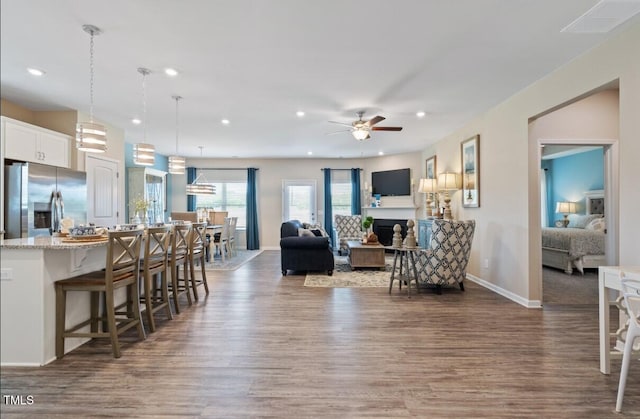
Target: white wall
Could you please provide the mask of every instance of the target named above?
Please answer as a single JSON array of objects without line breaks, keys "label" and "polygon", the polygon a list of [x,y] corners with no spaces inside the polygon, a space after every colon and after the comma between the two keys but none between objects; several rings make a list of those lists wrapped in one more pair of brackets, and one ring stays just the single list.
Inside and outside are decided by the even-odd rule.
[{"label": "white wall", "polygon": [[[371,171],[398,169],[409,167],[417,185],[422,172],[420,153],[405,154],[379,157],[368,159],[258,159],[191,159],[187,160],[187,166],[202,168],[239,168],[254,167],[259,168],[257,177],[260,244],[261,249],[279,249],[280,227],[282,220],[282,181],[286,179],[315,179],[317,186],[318,219],[321,223],[324,217],[323,204],[323,197],[324,193],[322,168],[343,169],[362,168],[361,182],[371,182]],[[173,193],[171,198],[173,211],[186,211],[186,197],[185,192],[186,176],[172,176],[172,182]],[[404,199],[411,203],[411,198],[398,197],[394,199]],[[393,201],[387,201],[387,205],[391,205]]]},{"label": "white wall", "polygon": [[[481,208],[475,209],[454,208],[458,218],[477,220],[477,229],[468,271],[522,303],[534,306],[540,301],[541,257],[539,247],[540,223],[537,145],[535,140],[529,140],[528,124],[529,120],[582,96],[600,87],[619,80],[620,101],[619,147],[620,151],[619,263],[640,265],[640,256],[637,250],[637,239],[640,235],[640,196],[636,166],[640,158],[640,56],[640,25],[636,24],[611,40],[600,45],[525,89],[425,150],[424,157],[437,153],[439,173],[447,168],[460,170],[459,142],[475,134],[480,134],[480,150]],[[490,268],[480,268],[486,259]],[[460,203],[458,196],[453,202]]]}]

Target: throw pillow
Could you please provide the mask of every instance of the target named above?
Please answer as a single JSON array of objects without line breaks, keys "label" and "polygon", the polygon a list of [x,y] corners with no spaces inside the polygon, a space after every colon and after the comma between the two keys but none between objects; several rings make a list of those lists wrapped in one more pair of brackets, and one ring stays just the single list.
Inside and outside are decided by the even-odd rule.
[{"label": "throw pillow", "polygon": [[298,234],[300,237],[304,237],[306,236],[311,237],[315,237],[315,235],[311,230],[303,228],[299,228],[298,230]]},{"label": "throw pillow", "polygon": [[601,231],[603,232],[605,229],[605,219],[603,218],[596,218],[591,221],[585,228],[586,230]]},{"label": "throw pillow", "polygon": [[322,237],[323,235],[321,230],[319,229],[311,229],[310,231],[316,236],[318,237]]},{"label": "throw pillow", "polygon": [[568,218],[569,218],[569,222],[568,227],[573,228],[579,228],[583,229],[593,220],[602,217],[602,214],[592,214],[584,215],[574,214],[570,214]]},{"label": "throw pillow", "polygon": [[328,237],[328,235],[325,229],[319,224],[312,224],[304,223],[303,226],[308,229],[313,230],[311,231],[316,230],[320,231],[322,237]]}]

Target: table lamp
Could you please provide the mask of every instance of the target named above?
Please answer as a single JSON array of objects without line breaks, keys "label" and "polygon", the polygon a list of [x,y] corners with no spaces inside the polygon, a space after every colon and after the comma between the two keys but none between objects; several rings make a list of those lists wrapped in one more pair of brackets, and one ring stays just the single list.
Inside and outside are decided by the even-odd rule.
[{"label": "table lamp", "polygon": [[437,180],[432,178],[422,178],[419,183],[418,192],[425,193],[426,195],[426,217],[432,217],[433,215],[432,204],[432,200],[433,194],[437,192]]},{"label": "table lamp", "polygon": [[453,219],[450,206],[451,197],[450,199],[450,191],[454,191],[461,188],[461,179],[459,173],[449,172],[445,172],[438,175],[438,190],[444,192],[444,200],[445,204],[444,219],[450,220]]},{"label": "table lamp", "polygon": [[576,209],[576,203],[574,202],[557,202],[556,209],[556,213],[562,213],[564,217],[563,221],[563,225],[565,228],[568,226],[569,222],[568,218],[568,214],[572,214],[577,212]]}]

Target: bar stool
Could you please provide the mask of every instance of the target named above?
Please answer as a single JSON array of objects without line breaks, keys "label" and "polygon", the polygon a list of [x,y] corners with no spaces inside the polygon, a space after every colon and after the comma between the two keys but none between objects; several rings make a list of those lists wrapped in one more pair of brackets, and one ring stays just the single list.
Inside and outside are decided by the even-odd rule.
[{"label": "bar stool", "polygon": [[[197,288],[199,285],[204,284],[204,288],[207,295],[209,294],[209,289],[207,281],[205,267],[206,256],[205,247],[207,222],[203,223],[193,223],[189,243],[189,267],[191,282],[191,286],[195,300],[199,299]],[[198,261],[201,269],[201,279],[197,280],[195,276],[195,262]]]},{"label": "bar stool", "polygon": [[640,281],[635,279],[627,278],[622,275],[621,281],[623,298],[625,302],[627,313],[629,319],[628,326],[625,338],[625,344],[623,354],[616,405],[616,411],[619,412],[621,411],[628,373],[631,360],[633,356],[633,346],[634,340],[640,336]]},{"label": "bar stool", "polygon": [[[171,271],[171,290],[174,302],[175,313],[180,313],[179,300],[179,295],[186,294],[187,298],[188,304],[192,306],[192,302],[188,276],[189,250],[189,243],[192,226],[191,224],[179,224],[173,226],[173,232],[171,240],[171,247],[169,256]],[[182,278],[179,274],[181,265],[183,272]]]},{"label": "bar stool", "polygon": [[[139,264],[140,252],[143,230],[108,232],[107,254],[105,270],[93,272],[55,282],[56,300],[56,358],[61,359],[64,355],[64,339],[72,337],[109,337],[112,345],[113,356],[118,359],[121,355],[118,335],[131,328],[136,326],[140,339],[146,339],[145,333],[140,316],[138,283],[139,279]],[[86,291],[91,293],[91,310],[89,319],[67,329],[65,324],[66,316],[66,296],[68,291]],[[100,293],[104,293],[105,299],[106,322],[109,331],[99,331],[99,321],[104,319],[99,315],[99,301]],[[127,289],[127,300],[116,307],[114,296],[114,291],[123,287]],[[75,332],[86,325],[90,325],[90,332]],[[117,311],[124,307],[128,309],[122,312]]]},{"label": "bar stool", "polygon": [[[147,229],[141,273],[144,285],[144,296],[141,297],[141,303],[145,304],[145,309],[150,331],[154,332],[156,329],[153,315],[160,310],[164,309],[169,319],[173,319],[170,305],[168,287],[168,252],[171,236],[171,226],[163,226],[161,227],[151,227]],[[158,286],[156,275],[158,275],[160,280],[159,287]]]}]

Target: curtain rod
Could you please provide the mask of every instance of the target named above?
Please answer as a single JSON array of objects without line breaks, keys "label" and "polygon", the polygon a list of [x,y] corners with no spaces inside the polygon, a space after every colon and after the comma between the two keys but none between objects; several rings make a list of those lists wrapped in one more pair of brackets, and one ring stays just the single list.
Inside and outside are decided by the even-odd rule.
[{"label": "curtain rod", "polygon": [[[325,170],[342,171],[349,171],[353,169],[354,168],[340,169],[322,168],[321,171]],[[361,171],[362,171],[365,169],[359,168],[355,168]]]},{"label": "curtain rod", "polygon": [[[250,168],[249,167],[245,168],[202,168],[194,167],[194,169],[199,170],[241,170],[245,171]],[[259,168],[255,168],[253,169],[260,170]]]}]

